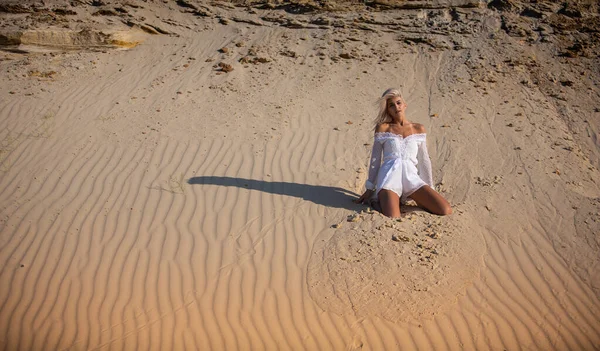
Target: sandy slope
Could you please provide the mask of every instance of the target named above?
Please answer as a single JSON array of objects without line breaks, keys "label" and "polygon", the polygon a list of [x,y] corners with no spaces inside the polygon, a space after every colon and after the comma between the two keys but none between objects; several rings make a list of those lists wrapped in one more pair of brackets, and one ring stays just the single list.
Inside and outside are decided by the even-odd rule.
[{"label": "sandy slope", "polygon": [[[540,43],[536,46],[502,32],[500,15],[484,8],[475,22],[463,21],[474,30],[467,37],[437,38],[412,46],[387,25],[372,31],[362,28],[309,25],[291,28],[256,18],[282,15],[276,10],[251,10],[212,6],[213,17],[193,17],[174,4],[147,4],[139,10],[147,22],[176,35],[147,35],[144,43],[130,50],[1,54],[0,119],[0,344],[4,350],[173,349],[479,349],[591,350],[600,348],[599,204],[598,72],[591,69],[598,57],[568,61]],[[389,220],[349,201],[362,191],[372,138],[373,101],[389,86],[401,87],[407,98],[409,118],[426,126],[436,185],[456,208],[452,217],[440,218],[411,207],[401,222]],[[405,11],[373,14],[379,22],[402,21]],[[330,18],[354,22],[351,14],[336,14]],[[436,15],[415,9],[408,18]],[[233,71],[224,73],[217,63],[232,64]],[[441,10],[442,23],[454,18]]]}]

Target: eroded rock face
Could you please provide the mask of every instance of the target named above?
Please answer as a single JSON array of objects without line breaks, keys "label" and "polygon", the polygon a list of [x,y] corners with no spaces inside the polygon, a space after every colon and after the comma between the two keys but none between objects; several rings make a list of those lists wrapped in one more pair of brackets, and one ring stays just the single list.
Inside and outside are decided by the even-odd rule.
[{"label": "eroded rock face", "polygon": [[[119,1],[70,2],[65,0],[46,1],[42,3],[31,0],[19,1],[9,0],[0,4],[0,18],[3,24],[0,28],[0,45],[15,45],[19,40],[42,45],[51,46],[58,42],[62,45],[86,46],[106,45],[102,33],[140,29],[146,33],[158,35],[176,35],[182,27],[191,28],[190,23],[196,23],[200,17],[221,25],[236,22],[256,26],[280,26],[292,29],[347,29],[375,33],[383,31],[399,33],[400,39],[412,45],[423,45],[435,50],[449,50],[466,48],[472,35],[478,35],[481,29],[494,31],[498,28],[489,28],[489,24],[498,21],[500,29],[512,36],[534,42],[539,40],[552,41],[552,36],[568,35],[585,36],[589,46],[598,45],[597,31],[600,26],[598,2],[589,0],[558,3],[551,1],[532,2],[513,0],[494,0],[489,2],[481,0],[379,0],[367,2],[350,1],[306,2],[291,1],[258,3],[254,0],[236,0],[209,4],[198,0],[178,1],[174,4],[152,3],[153,7],[162,8],[164,12],[147,10],[148,5],[139,0],[134,0],[123,3]],[[179,18],[175,21],[170,18],[173,13]]]},{"label": "eroded rock face", "polygon": [[135,8],[139,6],[133,3],[125,5],[119,3],[107,4],[60,1],[49,1],[41,3],[34,1],[23,1],[17,2],[10,0],[4,2],[0,6],[0,45],[5,49],[22,52],[37,51],[36,46],[42,51],[49,50],[68,50],[120,48],[129,48],[134,47],[143,41],[147,33],[164,34],[160,29],[132,18],[127,8]]},{"label": "eroded rock face", "polygon": [[86,30],[77,31],[53,29],[46,29],[44,30],[34,30],[16,31],[0,34],[0,45],[4,46],[8,49],[29,47],[34,46],[52,49],[72,50],[81,49],[120,48],[128,48],[135,47],[144,40],[144,34],[138,30],[119,31],[109,32]]}]

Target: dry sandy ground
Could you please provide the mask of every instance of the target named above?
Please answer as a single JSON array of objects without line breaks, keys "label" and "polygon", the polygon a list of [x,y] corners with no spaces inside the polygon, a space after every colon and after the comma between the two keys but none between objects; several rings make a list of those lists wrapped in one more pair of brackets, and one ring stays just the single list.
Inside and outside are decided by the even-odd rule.
[{"label": "dry sandy ground", "polygon": [[[416,9],[355,7],[351,12],[325,12],[306,5],[237,7],[223,3],[132,2],[47,5],[4,5],[0,60],[0,344],[2,350],[179,350],[183,349],[240,350],[398,350],[595,350],[600,348],[600,74],[596,7],[571,8],[546,2],[530,4],[508,1],[472,8],[470,2],[410,2]],[[401,220],[392,220],[350,201],[362,192],[372,140],[375,100],[388,87],[401,87],[408,104],[408,118],[426,125],[436,187],[455,206],[453,215],[440,218],[408,205]]]}]

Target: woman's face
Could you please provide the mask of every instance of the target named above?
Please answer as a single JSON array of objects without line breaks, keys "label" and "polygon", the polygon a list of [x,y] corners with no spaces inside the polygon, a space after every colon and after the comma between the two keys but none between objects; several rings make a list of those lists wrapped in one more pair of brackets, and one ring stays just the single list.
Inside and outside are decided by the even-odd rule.
[{"label": "woman's face", "polygon": [[401,97],[394,97],[387,100],[387,111],[390,116],[395,117],[399,117],[401,113],[405,111],[406,107],[406,103],[404,101]]}]

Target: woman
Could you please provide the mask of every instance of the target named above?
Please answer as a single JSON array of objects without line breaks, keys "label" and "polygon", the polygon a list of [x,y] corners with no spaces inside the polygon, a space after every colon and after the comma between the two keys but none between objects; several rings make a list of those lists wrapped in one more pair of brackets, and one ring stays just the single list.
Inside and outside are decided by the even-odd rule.
[{"label": "woman", "polygon": [[[409,122],[406,118],[405,113],[407,105],[397,89],[387,89],[380,100],[380,112],[376,120],[376,126],[372,154],[366,186],[367,190],[354,202],[361,203],[370,200],[374,193],[378,198],[383,214],[392,218],[401,217],[400,204],[405,202],[407,198],[413,199],[419,206],[432,213],[440,215],[448,215],[453,212],[449,202],[433,189],[433,185],[430,161],[426,146],[426,133],[423,125]],[[383,150],[383,162],[381,160]]]}]

